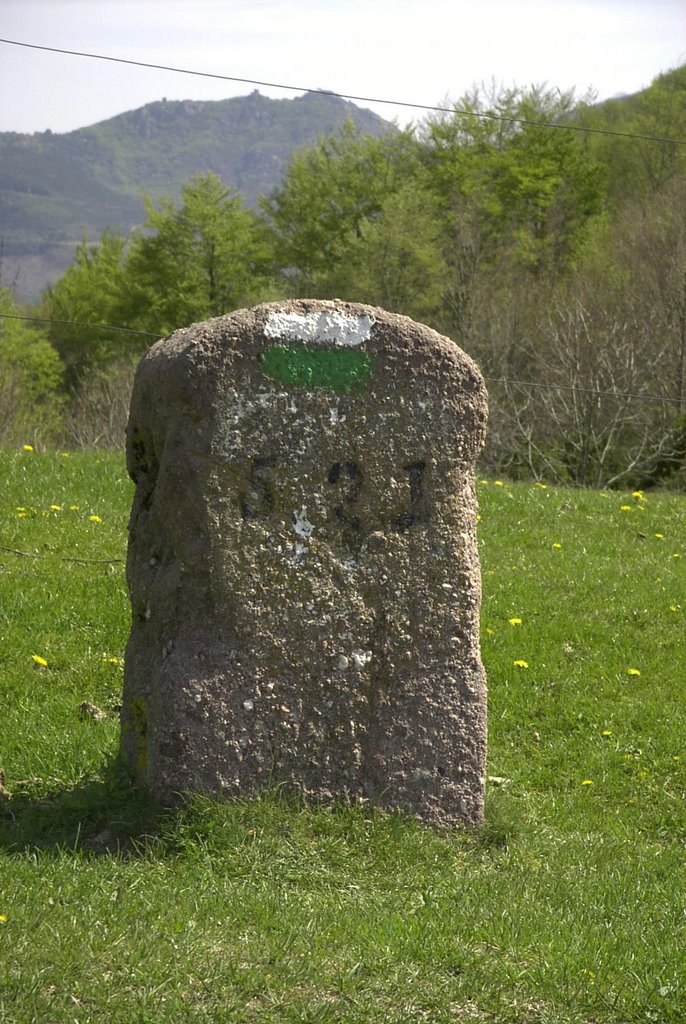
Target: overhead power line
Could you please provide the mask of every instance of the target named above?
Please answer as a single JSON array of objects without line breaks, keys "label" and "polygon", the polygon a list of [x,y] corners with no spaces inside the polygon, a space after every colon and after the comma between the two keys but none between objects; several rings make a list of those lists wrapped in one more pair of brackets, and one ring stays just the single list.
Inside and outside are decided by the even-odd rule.
[{"label": "overhead power line", "polygon": [[508,123],[616,137],[681,146],[686,144],[686,140],[640,134],[615,130],[543,121],[497,114],[492,112],[479,112],[471,110],[384,98],[363,96],[321,89],[233,76],[117,57],[105,54],[85,52],[30,43],[23,41],[0,38],[0,43],[37,50],[111,62],[127,65],[260,87],[319,94],[357,102],[380,104],[450,114],[459,114],[476,118]]},{"label": "overhead power line", "polygon": [[[507,378],[484,377],[485,381],[490,384],[499,384],[522,388],[571,392],[578,394],[586,394],[610,398],[683,405],[683,399],[666,396],[651,395],[580,387],[573,385],[564,385],[515,380]],[[118,326],[62,319],[55,319],[13,314],[0,313],[0,320],[7,319],[52,324],[76,326],[100,330],[113,331],[154,338],[158,340],[165,336],[162,332],[152,332]]]},{"label": "overhead power line", "polygon": [[636,393],[580,387],[575,385],[565,385],[518,381],[505,378],[496,378],[484,377],[487,382],[493,384],[500,384],[532,389],[551,390],[613,398],[683,405],[684,399],[666,396],[644,395]]},{"label": "overhead power line", "polygon": [[88,328],[112,331],[144,336],[153,337],[157,339],[161,338],[163,334],[111,325],[100,324],[64,319],[45,318],[33,316],[29,316],[14,314],[0,313],[0,319],[9,319],[50,324],[55,324],[84,327]]}]

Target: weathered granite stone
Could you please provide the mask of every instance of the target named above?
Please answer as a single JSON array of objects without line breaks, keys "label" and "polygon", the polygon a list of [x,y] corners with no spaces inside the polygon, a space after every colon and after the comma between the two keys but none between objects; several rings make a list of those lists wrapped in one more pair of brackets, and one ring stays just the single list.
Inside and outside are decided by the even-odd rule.
[{"label": "weathered granite stone", "polygon": [[134,619],[126,655],[121,750],[142,781],[165,801],[186,790],[243,796],[278,784],[315,800],[362,799],[386,808],[401,808],[432,824],[475,823],[482,818],[486,738],[486,688],[479,647],[480,580],[473,467],[485,433],[486,393],[478,368],[454,343],[422,325],[374,308],[337,301],[300,301],[258,306],[180,330],[152,347],[139,365],[132,401],[127,442],[128,468],[135,483],[127,571]]}]

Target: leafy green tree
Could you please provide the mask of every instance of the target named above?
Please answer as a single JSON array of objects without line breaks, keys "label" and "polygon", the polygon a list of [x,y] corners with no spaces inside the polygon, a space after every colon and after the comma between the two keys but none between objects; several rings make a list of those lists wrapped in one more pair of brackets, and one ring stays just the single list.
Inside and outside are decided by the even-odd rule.
[{"label": "leafy green tree", "polygon": [[340,273],[341,279],[347,272],[347,280],[342,283],[342,291],[365,302],[407,315],[441,329],[442,300],[447,284],[441,245],[442,227],[433,194],[417,181],[406,184],[387,198],[376,217],[362,221],[357,237],[351,243],[348,258]]},{"label": "leafy green tree", "polygon": [[505,261],[519,270],[549,274],[552,280],[567,270],[580,245],[587,222],[604,208],[605,189],[603,168],[589,153],[583,138],[562,126],[574,109],[573,94],[533,88],[525,92],[514,88],[486,98],[478,91],[464,97],[451,114],[429,122],[426,134],[431,151],[430,174],[445,214],[448,237],[448,255],[454,245],[453,261],[462,279],[479,266],[492,270]]},{"label": "leafy green tree", "polygon": [[64,371],[58,353],[48,340],[47,333],[41,326],[14,318],[22,314],[9,289],[0,288],[0,439],[7,444],[21,441],[49,441],[55,438],[60,429],[64,395],[63,391]]},{"label": "leafy green tree", "polygon": [[121,235],[106,230],[97,244],[91,244],[85,239],[77,249],[74,262],[60,279],[43,294],[43,314],[54,321],[50,329],[50,338],[66,365],[69,387],[73,388],[82,374],[90,369],[103,366],[113,359],[129,353],[136,353],[145,348],[146,340],[134,334],[88,326],[100,324],[126,327],[124,312],[129,293],[125,263],[128,247],[127,240]]},{"label": "leafy green tree", "polygon": [[281,187],[260,205],[271,235],[279,269],[288,273],[292,292],[314,296],[346,292],[342,297],[352,297],[356,288],[348,266],[365,225],[376,220],[390,197],[411,181],[420,166],[421,150],[412,131],[390,131],[382,137],[358,136],[352,122],[347,122],[339,134],[322,138],[296,152],[292,157]]},{"label": "leafy green tree", "polygon": [[264,230],[253,213],[247,209],[239,195],[213,174],[197,175],[183,188],[179,204],[166,198],[156,207],[148,200],[146,204],[148,216],[144,231],[135,240],[125,262],[125,275],[128,287],[128,299],[123,306],[127,321],[139,327],[164,334],[191,322],[222,314],[264,298],[270,293],[271,283],[268,271],[271,255]]},{"label": "leafy green tree", "polygon": [[[627,202],[643,202],[686,174],[686,147],[678,142],[686,139],[686,63],[680,67],[657,76],[648,88],[632,96],[608,100],[601,104],[581,106],[576,113],[579,123],[583,126],[598,130],[598,134],[590,135],[588,141],[591,152],[607,169],[608,191],[613,207],[620,208]],[[602,134],[603,130],[619,134]]]},{"label": "leafy green tree", "polygon": [[[242,200],[213,174],[194,177],[183,189],[179,203],[164,198],[157,207],[147,200],[148,218],[143,230],[127,239],[108,230],[94,246],[85,241],[79,246],[74,263],[44,297],[44,314],[54,320],[77,321],[77,325],[54,323],[50,335],[67,366],[70,386],[115,362],[138,357],[152,341],[174,329],[264,298],[270,289],[268,269],[272,257],[261,222],[243,206]],[[99,329],[78,324],[110,325],[120,330]]]}]

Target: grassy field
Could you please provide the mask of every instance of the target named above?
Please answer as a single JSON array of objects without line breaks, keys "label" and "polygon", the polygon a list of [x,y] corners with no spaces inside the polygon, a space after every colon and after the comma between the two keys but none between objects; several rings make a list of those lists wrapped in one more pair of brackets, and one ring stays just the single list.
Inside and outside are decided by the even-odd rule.
[{"label": "grassy field", "polygon": [[0,452],[0,764],[11,799],[0,800],[0,1023],[136,1024],[166,1022],[282,1022],[591,1024],[686,1021],[686,499],[682,496],[574,491],[488,481],[480,483],[480,538],[484,586],[482,646],[490,687],[489,814],[482,830],[437,834],[398,817],[352,808],[302,808],[271,796],[255,802],[215,804],[199,799],[174,812],[161,813],[131,788],[114,763],[128,614],[123,564],[131,489],[119,455],[46,455],[30,452]]}]

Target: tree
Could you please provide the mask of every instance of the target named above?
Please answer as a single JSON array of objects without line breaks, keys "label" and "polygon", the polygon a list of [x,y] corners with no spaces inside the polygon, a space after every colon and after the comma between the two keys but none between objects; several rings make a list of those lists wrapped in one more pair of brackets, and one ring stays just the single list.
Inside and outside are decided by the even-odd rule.
[{"label": "tree", "polygon": [[671,182],[649,201],[628,205],[615,220],[613,228],[614,263],[622,259],[625,280],[628,286],[629,300],[648,328],[650,361],[660,373],[662,385],[673,401],[681,403],[681,415],[686,414],[686,177]]},{"label": "tree", "polygon": [[58,353],[50,343],[43,327],[14,318],[22,315],[10,291],[0,287],[0,438],[3,443],[17,443],[21,440],[34,442],[54,440],[60,430],[64,396],[62,391],[64,372]]},{"label": "tree", "polygon": [[599,222],[570,278],[540,313],[540,322],[533,326],[532,370],[526,378],[541,386],[530,388],[509,384],[491,387],[492,421],[489,456],[497,463],[507,459],[512,469],[586,486],[677,484],[686,478],[686,197],[685,184],[674,182],[652,198],[628,206],[615,218]]},{"label": "tree", "polygon": [[[153,340],[177,328],[264,298],[271,284],[267,271],[271,256],[262,225],[236,194],[211,173],[193,178],[183,189],[179,203],[163,198],[157,208],[147,199],[148,218],[143,230],[128,238],[106,231],[95,246],[85,241],[78,247],[74,263],[44,297],[44,315],[54,320],[77,321],[76,325],[54,323],[50,335],[67,366],[69,385],[73,390],[81,379],[118,361],[136,359]],[[77,324],[110,325],[118,330],[98,329]]]},{"label": "tree", "polygon": [[[608,100],[601,104],[581,107],[577,113],[580,125],[599,130],[589,138],[589,146],[596,159],[606,165],[609,196],[614,208],[621,208],[627,199],[633,202],[644,202],[683,176],[686,166],[686,149],[678,142],[686,137],[686,64],[657,76],[648,88],[632,96]],[[610,134],[603,134],[603,130],[609,130]]]},{"label": "tree", "polygon": [[559,127],[569,118],[574,105],[573,94],[533,88],[525,92],[516,88],[486,95],[476,89],[456,104],[452,113],[428,120],[424,133],[430,151],[429,176],[445,218],[444,254],[454,280],[446,298],[452,310],[454,326],[461,337],[471,337],[475,305],[473,301],[480,274],[487,273],[492,281],[498,278],[510,281],[523,274],[547,279],[551,288],[569,270],[583,240],[587,223],[604,209],[604,180],[602,166],[590,157],[584,142],[575,132]]},{"label": "tree", "polygon": [[668,401],[660,401],[661,389],[646,360],[646,324],[637,319],[634,310],[608,308],[593,295],[585,306],[579,288],[549,311],[544,350],[541,354],[542,373],[536,378],[544,387],[530,389],[509,385],[507,389],[512,420],[509,447],[512,462],[548,479],[582,486],[601,487],[643,483],[656,462],[675,457],[672,407]]},{"label": "tree", "polygon": [[357,288],[348,268],[365,225],[377,219],[388,199],[412,179],[419,165],[421,152],[412,131],[390,131],[382,137],[357,136],[354,124],[348,120],[339,134],[320,139],[296,152],[292,157],[280,188],[261,203],[261,210],[271,235],[279,269],[288,275],[292,291],[302,295],[321,296],[346,292],[342,297],[352,297]]},{"label": "tree", "polygon": [[342,293],[395,312],[399,312],[440,329],[442,300],[446,285],[445,267],[440,244],[442,227],[433,195],[417,181],[404,185],[386,199],[376,217],[362,221],[356,238],[351,241],[348,258],[339,273]]},{"label": "tree", "polygon": [[183,187],[179,204],[164,198],[157,208],[146,199],[147,219],[144,232],[135,239],[124,267],[130,295],[126,305],[128,323],[163,334],[192,322],[218,315],[264,298],[270,292],[271,282],[268,272],[271,255],[263,229],[252,212],[246,209],[240,196],[213,174],[197,175]]},{"label": "tree", "polygon": [[68,386],[73,389],[84,372],[94,368],[100,368],[115,358],[138,352],[145,348],[145,340],[136,335],[84,325],[99,324],[126,327],[124,308],[128,300],[128,287],[125,263],[128,249],[128,241],[121,235],[106,230],[97,244],[91,244],[85,239],[77,249],[74,262],[60,279],[43,294],[43,315],[54,321],[50,328],[50,338],[66,366]]}]

